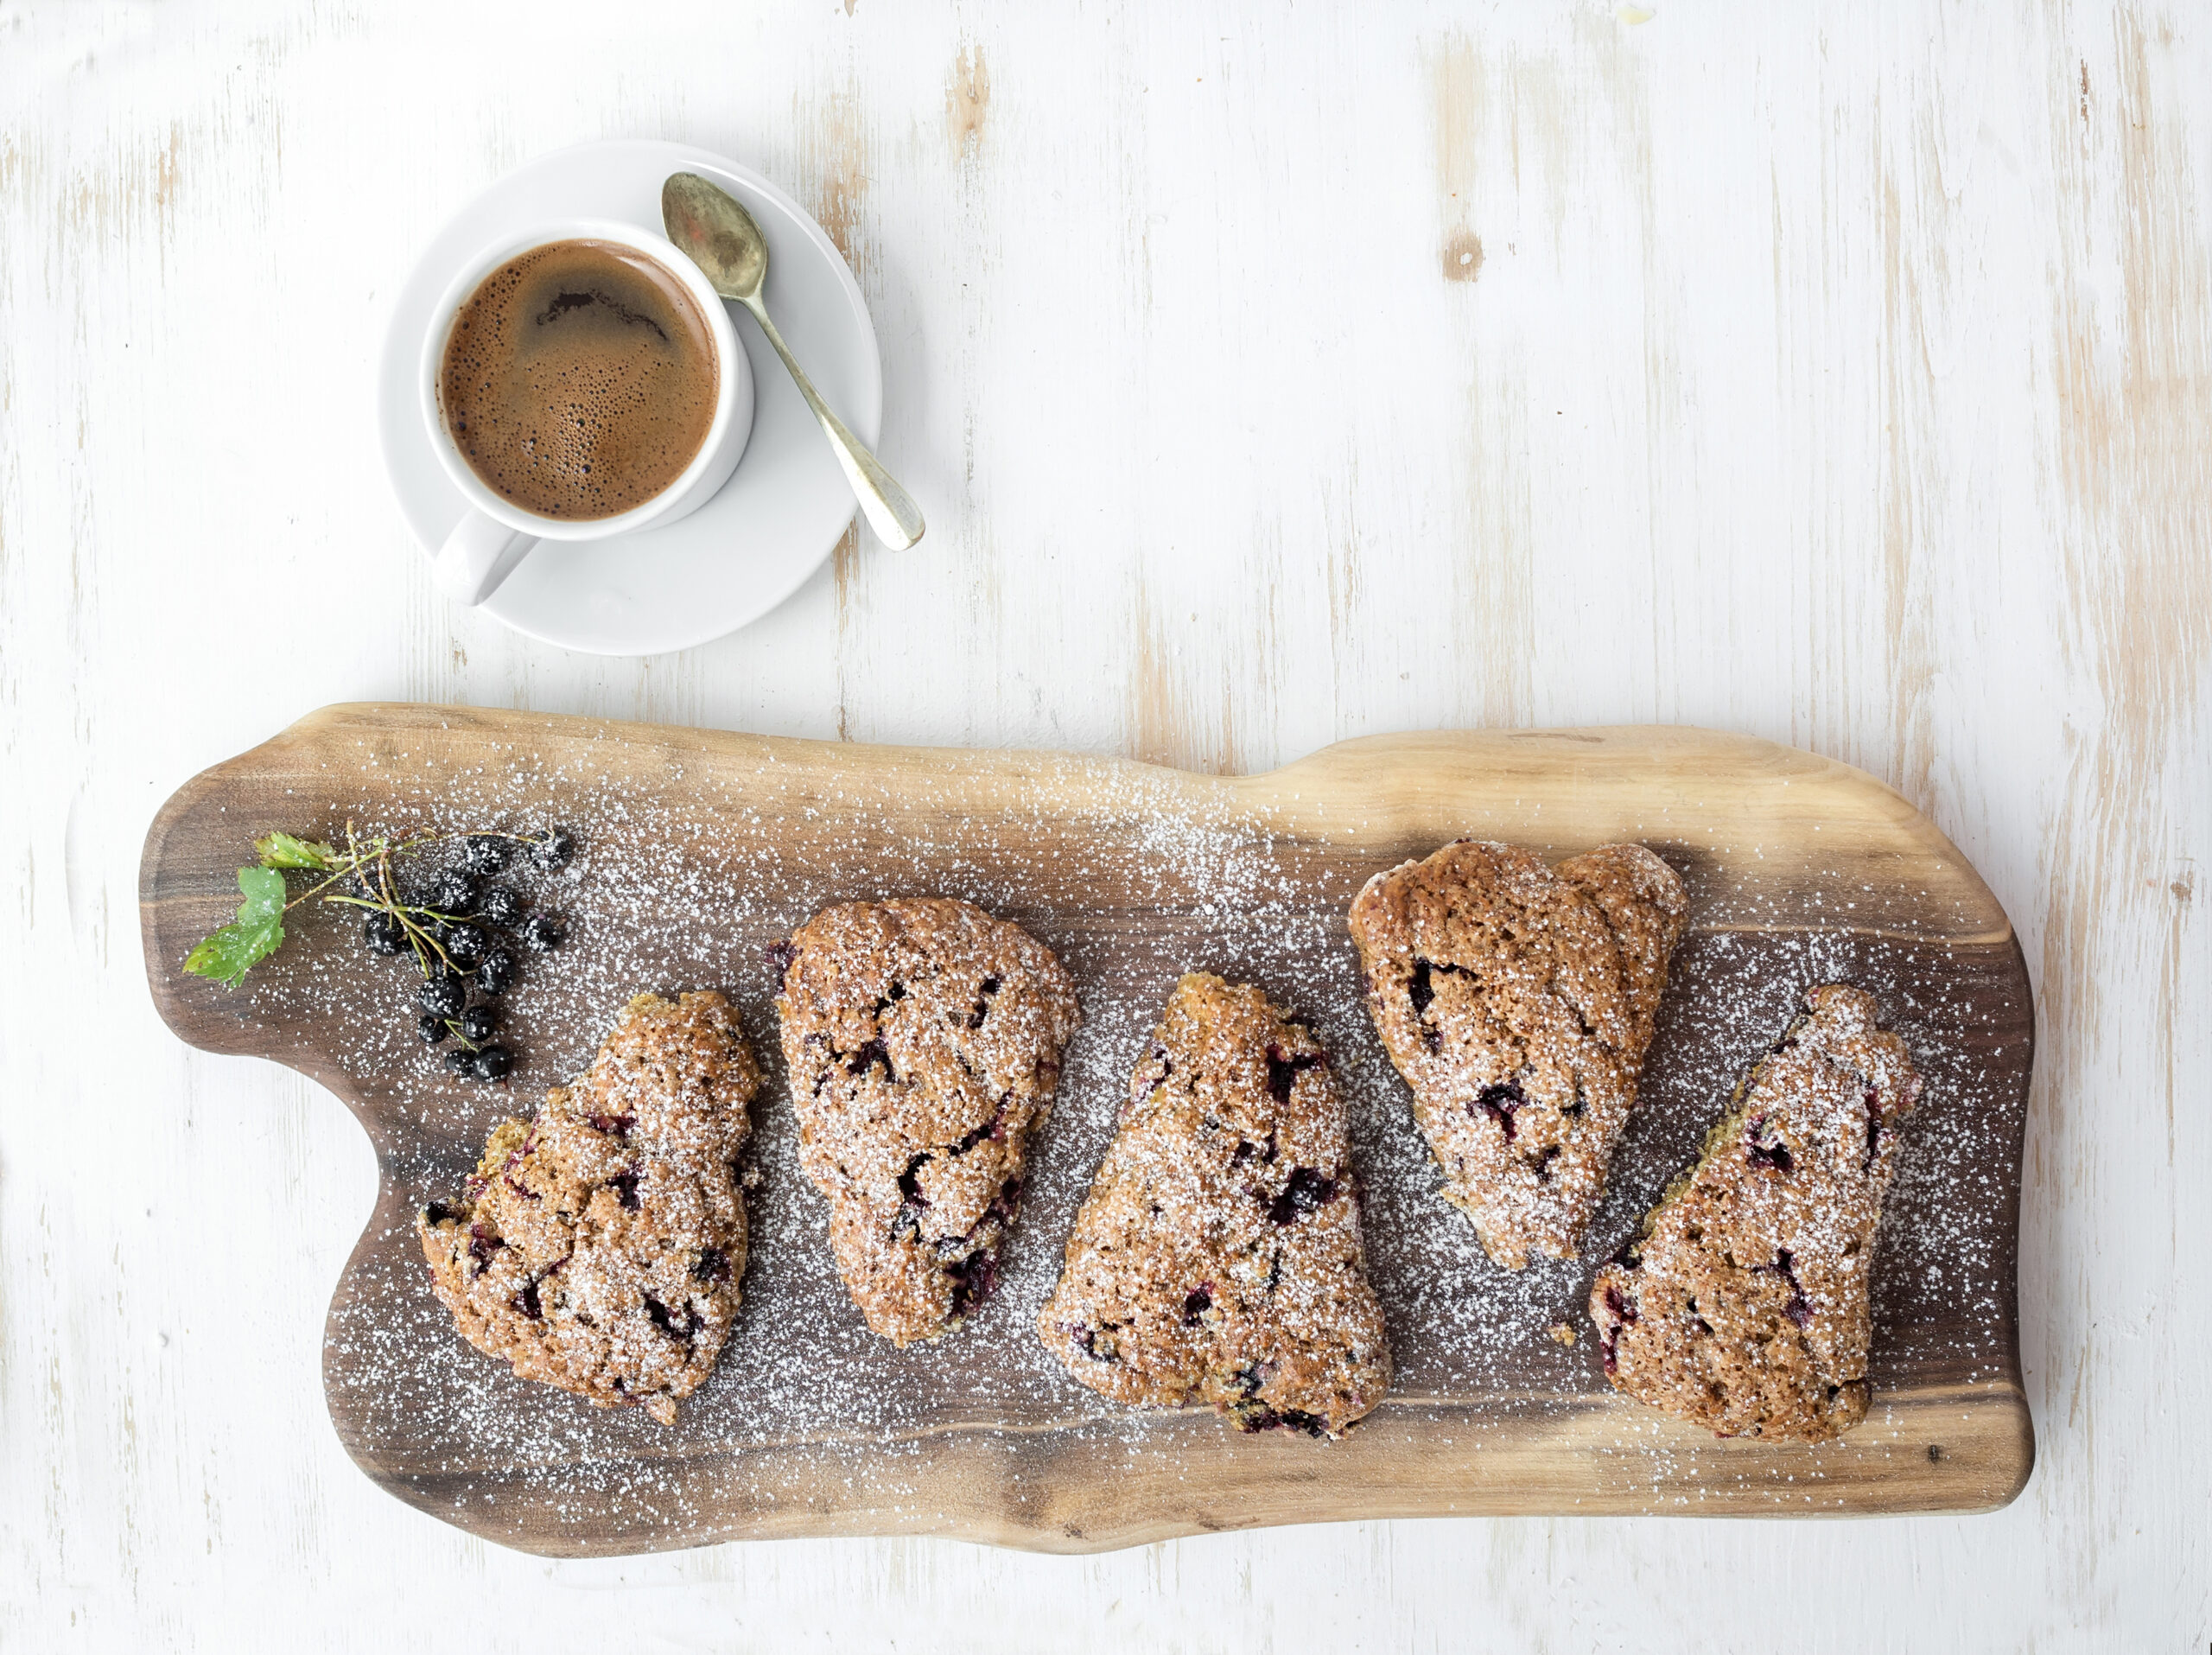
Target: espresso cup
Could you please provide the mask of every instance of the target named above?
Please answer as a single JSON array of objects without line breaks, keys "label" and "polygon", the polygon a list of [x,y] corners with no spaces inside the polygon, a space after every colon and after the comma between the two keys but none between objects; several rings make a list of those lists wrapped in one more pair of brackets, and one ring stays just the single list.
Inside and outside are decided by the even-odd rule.
[{"label": "espresso cup", "polygon": [[[467,508],[434,557],[433,579],[454,600],[471,607],[487,599],[541,540],[590,543],[673,522],[705,504],[730,477],[747,445],[754,410],[751,369],[724,302],[694,263],[664,237],[614,220],[577,219],[546,225],[488,246],[457,274],[436,306],[423,352],[420,379],[422,411],[435,453]],[[715,352],[715,399],[707,431],[686,468],[661,490],[632,508],[602,518],[555,518],[524,509],[495,492],[470,464],[449,428],[441,393],[447,347],[461,312],[487,277],[512,259],[550,244],[582,240],[605,242],[650,260],[689,292],[704,320]]]}]

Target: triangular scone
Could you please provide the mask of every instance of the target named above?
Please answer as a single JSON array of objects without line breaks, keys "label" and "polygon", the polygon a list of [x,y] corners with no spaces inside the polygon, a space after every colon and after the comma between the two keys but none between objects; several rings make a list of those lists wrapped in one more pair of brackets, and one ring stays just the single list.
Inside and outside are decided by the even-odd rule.
[{"label": "triangular scone", "polygon": [[1059,1283],[1039,1316],[1042,1340],[1083,1384],[1122,1404],[1164,1407],[1210,1403],[1248,1430],[1281,1429],[1332,1437],[1376,1406],[1389,1387],[1389,1359],[1381,1306],[1367,1279],[1344,1097],[1319,1043],[1305,1028],[1284,1020],[1258,989],[1197,973],[1181,978],[1135,1075],[1118,1130],[1075,1223]]},{"label": "triangular scone", "polygon": [[1463,840],[1372,878],[1353,904],[1348,921],[1365,971],[1368,1007],[1386,1050],[1413,1092],[1415,1116],[1444,1173],[1444,1196],[1469,1214],[1490,1257],[1506,1269],[1522,1269],[1530,1251],[1570,1258],[1603,1194],[1607,1169],[1631,1108],[1673,952],[1685,928],[1688,902],[1681,882],[1659,856],[1639,844],[1607,844],[1548,869],[1536,856],[1506,844]]},{"label": "triangular scone", "polygon": [[550,1093],[534,1120],[507,1119],[494,1130],[461,1202],[429,1204],[416,1219],[435,1291],[466,1339],[488,1354],[509,1361],[518,1375],[573,1391],[605,1408],[638,1403],[664,1424],[711,1371],[734,1322],[747,1256],[747,1219],[735,1164],[751,1130],[747,1105],[760,1087],[759,1072],[734,1013],[718,992],[633,999],[582,1079]]},{"label": "triangular scone", "polygon": [[1050,1108],[1062,1049],[1080,1021],[1073,985],[1054,955],[1020,928],[966,902],[939,898],[840,904],[822,911],[775,950],[785,967],[776,1003],[799,1126],[801,1165],[831,1203],[830,1241],[842,1277],[871,1330],[901,1345],[939,1336],[979,1305],[995,1281],[997,1251],[1015,1217],[1025,1174],[1027,1143]]},{"label": "triangular scone", "polygon": [[1831,1439],[1860,1422],[1869,1407],[1870,1275],[1882,1202],[1891,1180],[1898,1137],[1891,1123],[1914,1107],[1922,1084],[1901,1039],[1878,1028],[1872,998],[1852,988],[1831,985],[1810,990],[1802,1015],[1737,1089],[1729,1114],[1709,1133],[1697,1164],[1668,1189],[1620,1258],[1599,1270],[1589,1299],[1608,1376],[1624,1393],[1722,1435],[1810,1442]]}]

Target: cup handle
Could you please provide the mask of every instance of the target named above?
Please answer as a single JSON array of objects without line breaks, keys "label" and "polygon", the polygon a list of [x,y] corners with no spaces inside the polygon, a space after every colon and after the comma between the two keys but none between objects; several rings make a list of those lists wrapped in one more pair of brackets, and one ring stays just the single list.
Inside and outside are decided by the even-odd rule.
[{"label": "cup handle", "polygon": [[472,508],[467,511],[448,534],[433,561],[433,579],[441,589],[458,603],[473,607],[486,602],[537,543],[538,537],[513,528]]}]

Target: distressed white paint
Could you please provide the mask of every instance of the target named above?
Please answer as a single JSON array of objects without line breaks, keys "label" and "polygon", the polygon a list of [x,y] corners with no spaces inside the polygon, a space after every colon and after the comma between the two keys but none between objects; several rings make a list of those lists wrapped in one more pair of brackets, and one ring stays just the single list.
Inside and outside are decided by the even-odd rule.
[{"label": "distressed white paint", "polygon": [[[47,3],[0,3],[0,1645],[367,1649],[456,1634],[480,1647],[1038,1648],[2196,1648],[2212,1638],[2212,1385],[2206,924],[2193,900],[2211,808],[2212,535],[2212,17],[2189,3],[1824,8],[1675,0],[1636,27],[1606,6],[769,4]],[[147,1009],[132,903],[139,833],[171,786],[314,705],[363,696],[460,700],[868,740],[1055,745],[1252,769],[1362,732],[1467,722],[1700,722],[1794,741],[1872,768],[1928,810],[1979,863],[2019,926],[2044,1012],[2024,1225],[2023,1333],[2043,1460],[2028,1493],[2000,1516],[1834,1525],[1471,1520],[1274,1531],[1065,1562],[925,1542],[779,1544],[618,1563],[553,1565],[482,1547],[377,1493],[342,1458],[323,1418],[316,1363],[324,1299],[370,1203],[370,1157],[342,1110],[284,1071],[182,1051]],[[886,458],[926,504],[933,532],[917,554],[849,553],[766,621],[683,657],[613,664],[537,648],[435,599],[386,496],[370,431],[378,309],[434,224],[500,169],[556,144],[613,133],[718,146],[785,182],[840,234],[869,296],[887,356]]]}]

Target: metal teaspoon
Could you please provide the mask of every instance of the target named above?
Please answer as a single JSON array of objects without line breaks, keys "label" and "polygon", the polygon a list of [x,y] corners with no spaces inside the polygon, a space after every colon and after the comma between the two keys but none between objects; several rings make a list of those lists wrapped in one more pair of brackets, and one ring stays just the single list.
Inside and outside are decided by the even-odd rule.
[{"label": "metal teaspoon", "polygon": [[718,186],[696,175],[677,172],[664,181],[662,196],[664,220],[669,239],[695,261],[720,295],[744,304],[751,311],[818,420],[875,534],[893,550],[906,550],[922,538],[926,525],[914,500],[826,405],[772,321],[761,297],[769,255],[765,236],[746,207]]}]

